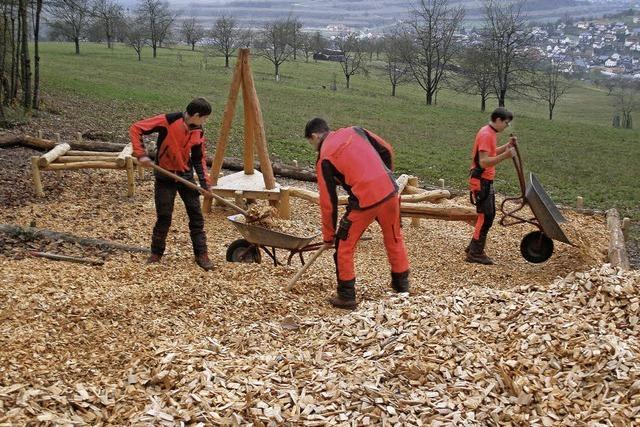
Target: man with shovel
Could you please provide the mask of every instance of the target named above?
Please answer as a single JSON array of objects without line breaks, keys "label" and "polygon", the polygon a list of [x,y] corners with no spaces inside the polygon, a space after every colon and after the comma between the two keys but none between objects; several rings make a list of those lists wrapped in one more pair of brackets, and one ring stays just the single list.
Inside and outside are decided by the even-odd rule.
[{"label": "man with shovel", "polygon": [[[409,263],[400,225],[400,204],[397,184],[392,174],[393,164],[393,151],[390,145],[380,137],[362,127],[349,127],[331,131],[326,121],[320,118],[314,118],[305,125],[305,137],[318,152],[316,167],[321,212],[323,240],[326,248],[335,246],[334,258],[337,276],[337,294],[328,300],[336,308],[356,309],[354,256],[356,245],[362,234],[373,221],[377,221],[381,227],[384,243],[391,269],[391,285],[396,292],[409,292]],[[339,183],[349,194],[347,210],[337,227],[338,199],[336,188]]]},{"label": "man with shovel", "polygon": [[[186,111],[159,115],[136,122],[130,127],[129,133],[134,155],[143,167],[153,167],[153,163],[147,154],[143,145],[142,136],[157,132],[156,164],[162,168],[189,181],[194,183],[193,172],[195,168],[202,189],[209,189],[209,178],[207,173],[203,126],[211,113],[211,106],[205,98],[195,98],[186,106]],[[151,263],[159,262],[164,253],[167,234],[171,223],[175,197],[177,192],[183,201],[189,218],[189,227],[196,263],[206,271],[213,270],[213,264],[208,256],[203,216],[200,205],[199,192],[176,180],[156,172],[154,195],[157,218],[152,234],[151,255],[146,262]]]},{"label": "man with shovel", "polygon": [[490,116],[490,123],[481,128],[477,133],[472,152],[472,161],[469,182],[471,202],[475,205],[478,216],[472,239],[465,251],[467,262],[489,265],[494,264],[493,260],[485,254],[485,248],[488,231],[491,227],[496,213],[493,182],[495,175],[495,166],[504,160],[514,157],[517,140],[516,136],[510,136],[508,143],[498,147],[497,142],[498,134],[510,126],[514,114],[499,106]]}]

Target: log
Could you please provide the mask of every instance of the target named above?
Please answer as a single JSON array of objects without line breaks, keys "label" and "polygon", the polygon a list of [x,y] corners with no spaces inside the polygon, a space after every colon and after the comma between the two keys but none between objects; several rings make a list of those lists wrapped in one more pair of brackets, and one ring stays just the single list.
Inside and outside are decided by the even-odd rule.
[{"label": "log", "polygon": [[223,165],[224,155],[228,141],[230,131],[235,113],[236,104],[238,93],[242,80],[242,57],[248,53],[240,49],[238,55],[238,59],[235,66],[231,84],[224,112],[218,140],[214,157],[210,171],[210,178],[212,186],[216,186],[219,174]]},{"label": "log", "polygon": [[116,157],[121,153],[117,152],[107,152],[91,151],[87,151],[71,150],[65,154],[67,155],[65,156],[95,157],[99,157],[103,156],[108,157]]},{"label": "log", "polygon": [[37,197],[44,197],[43,187],[42,182],[41,173],[38,164],[39,157],[33,156],[31,158],[31,162],[32,176],[34,187],[35,193]]},{"label": "log", "polygon": [[608,252],[609,261],[613,267],[619,267],[624,270],[629,270],[630,266],[629,260],[626,249],[623,232],[621,228],[621,224],[619,214],[616,209],[609,209],[606,216],[607,222],[607,226],[610,234]]},{"label": "log", "polygon": [[289,187],[282,187],[280,190],[280,198],[278,207],[279,213],[279,217],[285,219],[290,219],[291,215],[290,198],[291,192]]},{"label": "log", "polygon": [[[97,141],[83,141],[74,140],[67,142],[73,150],[108,152],[119,152],[124,148],[125,144]],[[29,136],[25,136],[25,140],[23,144],[24,145],[35,147],[39,145],[46,149],[45,145],[48,143],[55,143],[54,141],[42,140]]]},{"label": "log", "polygon": [[61,240],[69,242],[77,243],[81,245],[120,250],[130,252],[136,252],[149,253],[150,249],[132,246],[100,239],[80,237],[65,233],[31,227],[22,227],[10,224],[0,224],[0,232],[11,235],[25,234],[37,238],[45,238],[51,240]]},{"label": "log", "polygon": [[49,151],[44,154],[39,158],[38,165],[41,167],[45,167],[54,161],[59,157],[63,155],[71,149],[70,145],[66,143],[61,144],[57,145]]},{"label": "log", "polygon": [[32,251],[28,253],[35,257],[41,257],[54,260],[67,261],[76,263],[80,263],[94,265],[103,265],[104,261],[102,260],[71,256],[63,255],[53,253]]},{"label": "log", "polygon": [[[419,182],[417,177],[411,177],[408,181],[407,186],[405,186],[405,192],[408,186],[418,189],[418,184]],[[415,217],[411,219],[411,225],[414,226],[419,226],[420,224],[420,218]],[[403,195],[401,193],[401,203],[404,199],[404,201],[413,201],[415,202],[417,200],[407,200],[408,197],[413,197],[414,195],[413,194]]]},{"label": "log", "polygon": [[131,143],[128,143],[122,150],[118,155],[116,158],[116,163],[119,167],[123,167],[125,166],[127,157],[131,157],[133,154],[133,149]]},{"label": "log", "polygon": [[133,197],[135,193],[135,185],[134,164],[132,156],[127,156],[125,165],[127,176],[127,197]]},{"label": "log", "polygon": [[115,164],[116,158],[115,156],[72,156],[64,155],[56,159],[55,163],[70,163],[92,161],[96,161],[111,162]]},{"label": "log", "polygon": [[475,224],[477,218],[477,214],[474,208],[443,206],[436,206],[414,203],[401,203],[400,210],[402,216],[445,220],[452,221],[463,221]]},{"label": "log", "polygon": [[124,169],[121,167],[117,166],[115,162],[109,161],[83,161],[85,162],[61,163],[57,163],[49,164],[46,168],[42,168],[42,170],[73,170],[89,168],[108,169]]},{"label": "log", "polygon": [[22,145],[23,141],[23,136],[21,135],[17,135],[7,134],[5,135],[1,135],[0,138],[0,148],[10,148],[16,146]]},{"label": "log", "polygon": [[250,175],[254,173],[254,149],[256,144],[255,137],[255,132],[256,120],[253,114],[253,111],[251,107],[250,95],[245,84],[243,84],[242,87],[243,107],[244,115],[244,143],[243,152],[244,170],[245,174]]},{"label": "log", "polygon": [[408,181],[410,178],[410,176],[405,174],[401,174],[396,180],[396,184],[398,185],[398,194],[401,194],[408,183]]},{"label": "log", "polygon": [[[290,197],[297,197],[314,203],[319,205],[319,193],[309,190],[296,187],[292,187],[289,189]],[[348,200],[348,196],[344,195],[338,196],[338,205],[346,205]]]},{"label": "log", "polygon": [[[242,48],[241,50],[246,50],[246,55],[242,65],[242,72],[243,86],[246,90],[248,103],[251,109],[251,113],[254,121],[254,135],[255,147],[261,166],[261,172],[263,176],[266,190],[274,189],[276,184],[273,170],[267,147],[266,135],[264,127],[263,117],[259,101],[255,87],[249,59],[249,48]],[[249,114],[246,110],[244,114]]]},{"label": "log", "polygon": [[405,194],[401,195],[401,201],[408,203],[422,202],[427,201],[425,202],[435,203],[442,200],[451,198],[450,192],[446,190],[424,190],[426,191],[421,193],[415,194]]}]

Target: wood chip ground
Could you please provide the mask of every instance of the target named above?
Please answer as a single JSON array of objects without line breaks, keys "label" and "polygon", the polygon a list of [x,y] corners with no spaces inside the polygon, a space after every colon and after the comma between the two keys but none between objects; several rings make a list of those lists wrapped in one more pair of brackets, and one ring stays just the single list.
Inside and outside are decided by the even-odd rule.
[{"label": "wood chip ground", "polygon": [[[487,249],[498,265],[486,267],[463,262],[463,253],[472,227],[456,222],[422,221],[419,227],[403,221],[411,265],[412,295],[394,295],[379,230],[372,226],[371,239],[360,243],[357,259],[359,309],[351,313],[330,308],[324,299],[333,292],[335,276],[331,254],[324,254],[289,294],[282,289],[300,265],[274,267],[273,263],[239,264],[225,262],[226,245],[240,237],[226,216],[233,212],[219,208],[205,218],[209,250],[217,269],[206,273],[193,262],[185,209],[178,199],[165,255],[160,265],[145,265],[145,255],[119,252],[100,254],[107,262],[97,267],[16,256],[22,243],[3,243],[14,249],[0,253],[0,425],[441,425],[629,425],[640,423],[640,285],[638,272],[620,272],[603,263],[608,241],[603,218],[566,213],[571,236],[581,248],[557,243],[553,258],[541,265],[528,264],[519,254],[519,241],[531,226],[493,227]],[[28,225],[147,247],[155,218],[150,175],[139,183],[135,199],[125,198],[125,177],[112,171],[94,171],[88,175],[64,171],[60,183],[52,172],[44,177],[46,198],[0,212],[0,222]],[[319,227],[318,206],[294,199],[293,218]]]}]

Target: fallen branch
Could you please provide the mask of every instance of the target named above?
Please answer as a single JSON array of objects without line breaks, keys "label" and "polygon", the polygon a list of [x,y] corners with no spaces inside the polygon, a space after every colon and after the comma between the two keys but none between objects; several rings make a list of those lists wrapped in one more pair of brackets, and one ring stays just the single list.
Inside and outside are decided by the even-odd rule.
[{"label": "fallen branch", "polygon": [[610,234],[608,252],[608,257],[610,262],[613,267],[619,267],[625,270],[629,270],[630,266],[625,244],[624,237],[621,227],[619,215],[617,209],[609,209],[606,216],[607,222],[607,226]]},{"label": "fallen branch", "polygon": [[77,263],[95,265],[103,265],[104,261],[102,260],[71,256],[63,255],[53,253],[32,251],[28,253],[35,257],[40,257],[54,260],[67,261]]},{"label": "fallen branch", "polygon": [[100,248],[106,248],[131,252],[141,252],[146,253],[151,251],[146,248],[136,247],[100,239],[80,237],[69,234],[43,229],[39,229],[32,227],[24,227],[8,224],[0,224],[0,232],[11,235],[23,235],[32,236],[35,238],[46,238],[52,240],[61,240],[80,244],[86,246],[94,246]]}]

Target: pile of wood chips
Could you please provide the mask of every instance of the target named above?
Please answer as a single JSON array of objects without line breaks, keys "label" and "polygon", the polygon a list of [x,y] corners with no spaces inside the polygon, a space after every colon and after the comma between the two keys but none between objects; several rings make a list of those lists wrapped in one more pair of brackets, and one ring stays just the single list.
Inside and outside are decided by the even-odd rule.
[{"label": "pile of wood chips", "polygon": [[[488,267],[462,261],[472,228],[463,223],[428,220],[415,227],[405,218],[403,229],[411,263],[412,296],[399,296],[391,292],[389,271],[378,226],[372,226],[372,240],[360,242],[356,261],[359,308],[354,313],[333,309],[324,300],[335,288],[335,271],[331,254],[321,256],[290,293],[282,290],[300,264],[289,267],[225,262],[226,245],[240,237],[220,207],[206,218],[209,253],[217,268],[206,273],[193,262],[186,213],[178,200],[162,264],[145,265],[145,254],[113,252],[101,267],[0,255],[0,424],[99,425],[252,424],[256,425],[409,424],[540,424],[545,425],[603,423],[629,425],[640,422],[639,273],[616,271],[603,262],[608,241],[603,218],[566,212],[568,228],[582,233],[581,248],[558,244],[551,260],[537,266],[524,261],[518,252],[519,242],[532,226],[493,227],[486,250],[498,263]],[[21,208],[0,210],[0,222],[27,225],[33,218],[42,228],[147,247],[155,219],[152,180],[139,181],[135,199],[126,199],[124,177],[112,171],[96,171],[90,176],[63,171],[61,183],[50,173],[45,178],[46,197]],[[294,198],[291,217],[319,228],[318,206]]]},{"label": "pile of wood chips", "polygon": [[[274,231],[276,231],[298,237],[309,237],[319,234],[319,229],[317,225],[306,220],[292,219],[287,219],[279,218],[277,209],[268,205],[257,203],[251,205],[248,211],[250,218],[259,218],[250,222],[251,225],[265,228]],[[243,216],[240,220],[242,222],[248,222]]]}]

